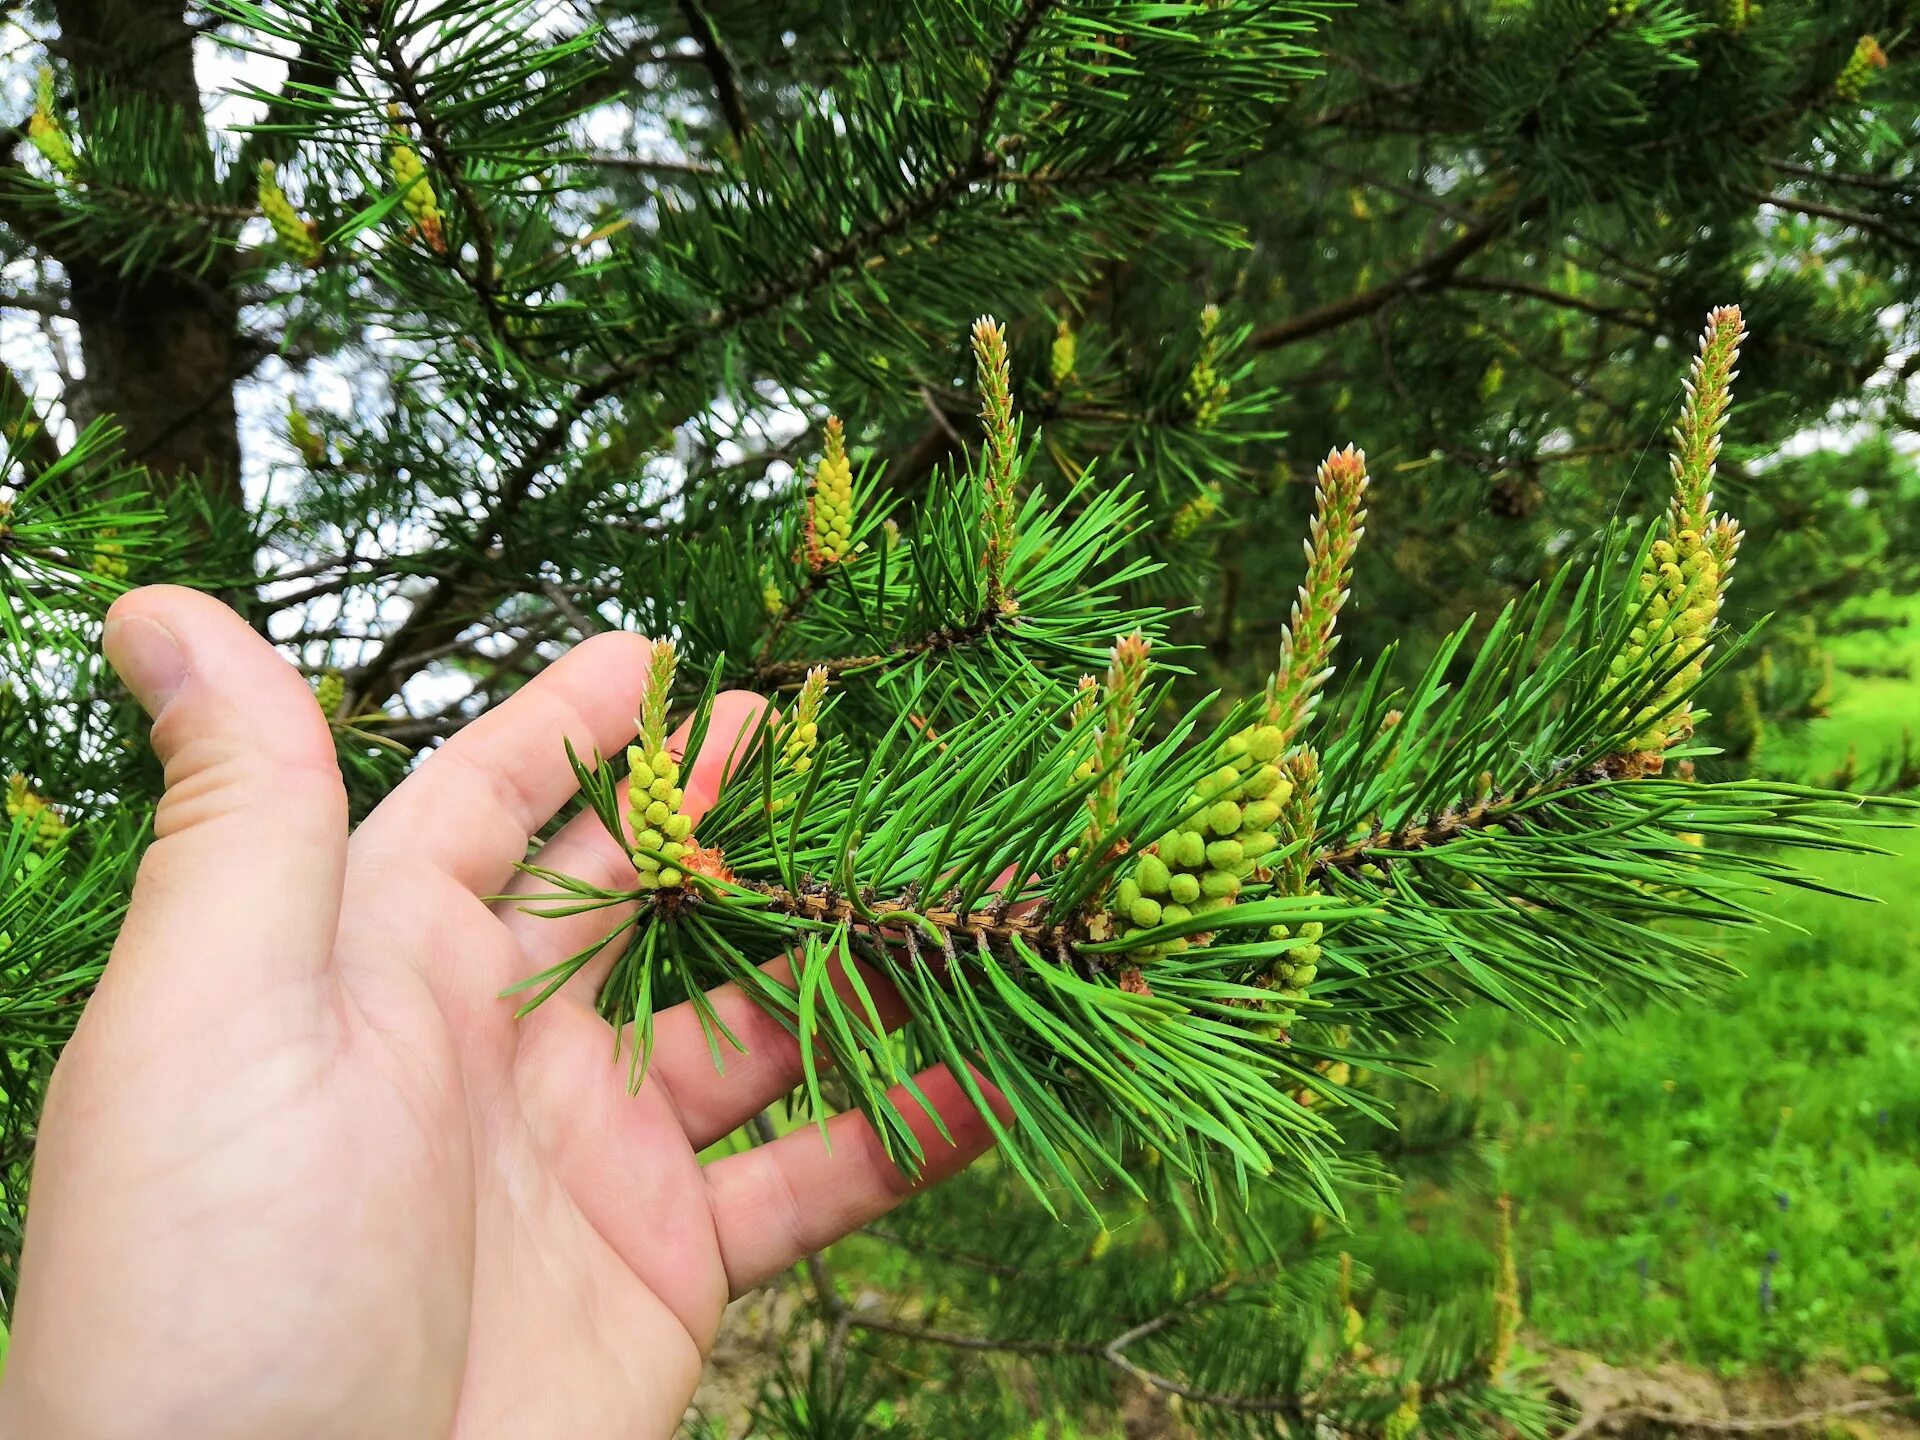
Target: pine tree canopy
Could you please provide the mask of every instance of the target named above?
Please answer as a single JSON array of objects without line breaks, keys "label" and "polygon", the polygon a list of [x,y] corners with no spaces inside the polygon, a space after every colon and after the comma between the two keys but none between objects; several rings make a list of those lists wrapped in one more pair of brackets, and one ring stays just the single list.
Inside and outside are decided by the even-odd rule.
[{"label": "pine tree canopy", "polygon": [[[879,1374],[848,1339],[1022,1355],[1083,1400],[1122,1375],[1182,1400],[1209,1434],[1544,1434],[1552,1409],[1521,1359],[1510,1237],[1490,1288],[1429,1308],[1372,1294],[1330,1237],[1355,1198],[1416,1164],[1408,1130],[1471,1144],[1472,1116],[1391,1106],[1380,1078],[1414,1075],[1466,1005],[1505,1008],[1548,1030],[1729,981],[1725,932],[1762,923],[1802,850],[1866,850],[1900,807],[1771,776],[1757,759],[1764,720],[1818,710],[1820,618],[1859,591],[1916,575],[1920,476],[1887,432],[1916,425],[1913,0],[1405,0],[953,0],[774,6],[703,0],[31,0],[6,12],[9,143],[0,163],[0,776],[0,1295],[11,1287],[40,1095],[116,933],[161,786],[137,708],[98,656],[104,609],[131,586],[175,582],[220,593],[312,678],[358,815],[578,638],[619,627],[654,638],[646,704],[627,755],[573,754],[582,794],[623,858],[603,874],[528,859],[515,901],[565,927],[576,954],[502,1003],[531,1009],[579,974],[596,985],[625,1080],[644,1085],[655,1015],[690,1002],[721,1066],[742,1046],[706,995],[731,983],[800,1043],[806,1071],[787,1118],[859,1111],[907,1176],[925,1160],[916,1075],[947,1065],[995,1126],[999,1160],[941,1203],[1005,1216],[992,1268],[1072,1282],[994,1288],[951,1333],[820,1290],[826,1348],[767,1392],[756,1435],[872,1435]],[[705,744],[731,754],[730,780],[695,823],[681,769]],[[1086,1252],[1088,1219],[1153,1235],[1127,1267]],[[726,689],[774,698],[760,722],[731,734]],[[902,1222],[924,1253],[943,1210]],[[943,1405],[984,1404],[957,1371]]]}]

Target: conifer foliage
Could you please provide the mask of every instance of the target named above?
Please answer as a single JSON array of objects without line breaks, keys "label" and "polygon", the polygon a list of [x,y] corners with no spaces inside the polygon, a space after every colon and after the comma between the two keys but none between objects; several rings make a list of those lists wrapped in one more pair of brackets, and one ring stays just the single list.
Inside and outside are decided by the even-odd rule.
[{"label": "conifer foliage", "polygon": [[[1616,548],[1576,586],[1550,585],[1476,632],[1463,630],[1407,689],[1393,683],[1390,658],[1359,667],[1319,709],[1364,516],[1365,457],[1338,450],[1323,465],[1303,584],[1265,692],[1223,711],[1168,712],[1152,639],[1140,629],[1117,640],[1097,682],[1023,642],[1062,633],[1109,583],[1100,548],[1066,543],[1075,528],[1037,489],[1012,513],[1027,468],[997,324],[975,325],[985,445],[893,542],[838,556],[833,581],[780,635],[781,672],[809,676],[796,716],[739,736],[708,735],[705,702],[695,702],[694,742],[730,746],[735,774],[694,833],[678,810],[677,764],[661,747],[678,650],[659,644],[622,804],[609,766],[575,757],[583,788],[637,867],[632,888],[611,890],[537,868],[556,888],[530,904],[570,916],[595,907],[620,917],[605,939],[531,983],[537,1003],[610,945],[621,947],[603,1009],[634,1040],[633,1083],[644,1083],[651,1013],[725,983],[742,985],[799,1040],[808,1077],[804,1104],[821,1118],[845,1095],[910,1173],[924,1158],[905,1118],[918,1068],[942,1060],[967,1083],[1001,1137],[1001,1155],[1043,1202],[1098,1207],[1101,1192],[1181,1192],[1210,1214],[1215,1184],[1257,1177],[1337,1211],[1335,1106],[1363,1102],[1342,1077],[1477,998],[1548,1019],[1568,1019],[1601,991],[1686,987],[1717,968],[1711,949],[1657,922],[1681,911],[1737,925],[1750,913],[1740,891],[1792,877],[1778,848],[1855,846],[1856,802],[1789,787],[1692,780],[1693,698],[1722,640],[1714,623],[1740,531],[1710,509],[1714,460],[1743,329],[1735,307],[1709,318],[1674,437],[1672,503],[1663,526],[1632,550]],[[904,995],[914,1019],[905,1045],[888,1038],[869,976]],[[805,505],[815,534],[824,490],[847,494],[831,452]],[[1003,1126],[972,1078],[976,1072],[1004,1095],[1014,1117]],[[717,648],[705,658],[709,697],[730,663]],[[786,951],[795,954],[791,984],[761,968]],[[710,1016],[717,1055],[739,1043]],[[945,602],[902,627],[930,589]],[[836,509],[829,538],[862,530]]]},{"label": "conifer foliage", "polygon": [[[591,964],[626,1083],[646,1085],[653,1016],[691,1002],[722,1066],[740,1054],[706,992],[734,983],[796,1039],[806,1074],[783,1118],[857,1109],[907,1175],[924,1163],[914,1075],[948,1065],[998,1134],[997,1158],[858,1242],[911,1256],[912,1279],[880,1302],[817,1258],[803,1330],[813,1353],[768,1385],[754,1435],[1026,1433],[1037,1419],[999,1365],[1039,1368],[1064,1419],[1142,1385],[1206,1434],[1541,1435],[1553,1417],[1526,1348],[1510,1224],[1486,1284],[1445,1295],[1395,1293],[1340,1247],[1339,1218],[1366,1188],[1474,1148],[1474,1116],[1388,1103],[1393,1077],[1475,1002],[1548,1026],[1725,977],[1714,933],[1757,922],[1800,848],[1868,848],[1877,810],[1803,785],[1717,777],[1719,744],[1757,745],[1759,718],[1710,716],[1714,681],[1746,643],[1722,605],[1756,487],[1720,453],[1742,344],[1775,417],[1795,422],[1878,356],[1867,312],[1905,277],[1854,280],[1856,255],[1910,242],[1899,153],[1901,6],[1842,22],[1771,5],[1484,0],[1331,11],[1294,0],[911,0],[781,7],[632,0],[39,0],[11,11],[17,128],[0,170],[7,323],[0,337],[0,1297],[11,1283],[39,1095],[111,946],[160,787],[137,711],[97,655],[104,609],[131,585],[170,580],[223,593],[310,676],[357,813],[576,638],[617,626],[654,638],[636,739],[623,756],[573,755],[583,798],[633,867],[610,886],[529,860],[536,912],[603,917],[601,939],[501,1003],[531,1009]],[[1664,517],[1608,514],[1667,409],[1690,326],[1751,275],[1766,324],[1713,310],[1682,399]],[[1422,543],[1459,510],[1539,522],[1476,552],[1421,626],[1375,576],[1422,572]],[[1713,227],[1787,201],[1846,232],[1833,285],[1752,256]],[[1784,402],[1777,334],[1790,330],[1826,357],[1806,404]],[[710,808],[690,809],[681,780],[703,746],[732,757]],[[723,685],[775,701],[745,734],[717,729]],[[1746,711],[1816,689],[1756,661]],[[1784,529],[1757,523],[1747,567],[1801,564]],[[1563,462],[1570,477],[1541,506],[1513,476]],[[1378,174],[1327,184],[1357,137]],[[1531,306],[1496,336],[1474,303]],[[1667,223],[1710,188],[1714,224]],[[213,105],[194,63],[239,77]]]}]

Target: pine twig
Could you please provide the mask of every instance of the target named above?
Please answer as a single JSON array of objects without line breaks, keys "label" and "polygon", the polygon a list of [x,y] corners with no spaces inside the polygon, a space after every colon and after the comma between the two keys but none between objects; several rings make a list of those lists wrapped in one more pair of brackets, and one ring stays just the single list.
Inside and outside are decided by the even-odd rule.
[{"label": "pine twig", "polygon": [[[1219,1282],[1106,1340],[1087,1341],[1068,1338],[1025,1338],[982,1336],[925,1328],[882,1314],[855,1310],[843,1317],[849,1328],[893,1335],[905,1340],[957,1350],[1048,1358],[1080,1357],[1098,1360],[1135,1381],[1161,1393],[1187,1401],[1237,1413],[1278,1415],[1303,1428],[1313,1417],[1311,1406],[1297,1395],[1240,1394],[1208,1390],[1142,1366],[1125,1353],[1138,1342],[1182,1322],[1192,1311],[1217,1303],[1245,1283],[1245,1276]],[[1447,1394],[1475,1382],[1470,1370],[1455,1380],[1429,1388],[1428,1395]]]},{"label": "pine twig", "polygon": [[486,316],[489,329],[503,347],[525,358],[518,339],[512,334],[499,299],[495,233],[492,219],[458,163],[445,133],[428,107],[418,77],[396,38],[388,40],[381,46],[381,56],[389,68],[393,83],[418,131],[429,161],[452,190],[475,248],[475,264],[469,271],[454,245],[445,245],[438,253],[442,262],[472,290]]},{"label": "pine twig", "polygon": [[1402,825],[1391,832],[1379,831],[1319,853],[1312,862],[1310,874],[1319,879],[1336,870],[1356,871],[1365,864],[1407,858],[1470,833],[1506,822],[1514,806],[1560,791],[1644,775],[1655,758],[1641,752],[1623,751],[1582,764],[1570,764],[1538,783],[1493,795],[1464,808],[1449,808]]},{"label": "pine twig", "polygon": [[[814,252],[798,270],[709,311],[700,321],[669,332],[653,345],[617,361],[595,379],[581,383],[531,441],[522,458],[502,480],[498,499],[480,523],[476,549],[483,551],[497,542],[524,506],[538,477],[564,446],[572,427],[604,400],[676,366],[718,333],[727,333],[815,289],[890,238],[940,210],[1004,169],[1014,146],[995,137],[1001,99],[1039,21],[1056,0],[1027,0],[992,68],[976,112],[970,153],[963,163],[944,172],[919,191],[904,196],[866,226],[856,227],[830,248]],[[403,663],[409,646],[446,624],[446,613],[475,566],[466,560],[433,589],[389,635],[377,655],[348,679],[351,692],[371,698],[396,692],[421,668]]]},{"label": "pine twig", "polygon": [[980,640],[997,626],[1014,618],[984,611],[968,624],[944,627],[887,651],[831,657],[757,661],[741,678],[745,683],[778,689],[794,687],[803,682],[809,670],[822,667],[833,678],[935,654]]},{"label": "pine twig", "polygon": [[718,32],[711,18],[696,0],[678,0],[679,8],[693,38],[699,47],[702,60],[713,81],[721,110],[735,144],[744,144],[751,128],[736,70],[720,39]]},{"label": "pine twig", "polygon": [[635,156],[594,150],[580,157],[582,163],[664,177],[692,178],[710,178],[722,173],[717,167],[690,160]]},{"label": "pine twig", "polygon": [[1826,183],[1873,190],[1905,197],[1913,196],[1920,187],[1920,176],[1889,177],[1834,169],[1825,169],[1770,157],[1766,162],[1769,168],[1794,177]]},{"label": "pine twig", "polygon": [[1501,213],[1479,220],[1451,243],[1396,276],[1377,285],[1256,330],[1248,342],[1253,350],[1281,349],[1332,330],[1369,315],[1405,297],[1443,285],[1466,262],[1498,240],[1522,219],[1534,212],[1532,206],[1519,212]]},{"label": "pine twig", "polygon": [[585,611],[581,609],[558,583],[551,580],[542,580],[541,592],[583,637],[602,632],[608,628],[605,624],[596,620]]},{"label": "pine twig", "polygon": [[1535,283],[1508,277],[1455,276],[1444,280],[1445,289],[1475,291],[1529,299],[1590,315],[1598,319],[1623,323],[1651,332],[1656,329],[1651,316],[1620,306],[1610,306]]},{"label": "pine twig", "polygon": [[1827,219],[1878,237],[1908,253],[1920,253],[1920,238],[1901,232],[1877,217],[1861,211],[1755,188],[1743,192],[1759,203],[1813,218]]}]

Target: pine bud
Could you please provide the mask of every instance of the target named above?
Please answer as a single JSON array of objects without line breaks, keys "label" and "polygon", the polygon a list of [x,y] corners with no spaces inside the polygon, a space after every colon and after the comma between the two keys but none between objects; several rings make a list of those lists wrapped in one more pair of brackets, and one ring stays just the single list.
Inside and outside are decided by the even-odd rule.
[{"label": "pine bud", "polygon": [[1216,305],[1209,304],[1201,311],[1199,325],[1201,344],[1182,395],[1182,404],[1190,414],[1196,429],[1210,429],[1216,424],[1230,393],[1230,384],[1218,372],[1219,353],[1218,334],[1221,313]]},{"label": "pine bud", "polygon": [[782,751],[783,762],[788,770],[797,775],[804,775],[811,769],[818,738],[818,724],[829,673],[824,667],[813,667],[807,673],[798,695]]},{"label": "pine bud", "polygon": [[1719,0],[1718,19],[1721,27],[1729,33],[1737,35],[1743,34],[1761,7],[1753,0]]},{"label": "pine bud", "polygon": [[1067,321],[1063,318],[1058,323],[1050,349],[1049,362],[1049,376],[1052,386],[1057,389],[1073,376],[1077,358],[1077,345],[1076,338]]},{"label": "pine bud", "polygon": [[810,569],[817,573],[829,565],[841,563],[853,553],[854,506],[852,466],[845,450],[843,426],[837,417],[829,417],[825,423],[823,453],[815,473],[810,493],[806,526],[807,559]]},{"label": "pine bud", "polygon": [[1674,484],[1669,539],[1675,539],[1692,531],[1695,544],[1709,526],[1712,501],[1711,488],[1720,447],[1720,435],[1730,406],[1732,382],[1745,334],[1742,314],[1737,306],[1724,306],[1711,312],[1689,375],[1686,400],[1673,433],[1675,443],[1670,463]]},{"label": "pine bud", "polygon": [[1384,1440],[1408,1440],[1419,1427],[1421,1412],[1421,1387],[1417,1382],[1409,1381],[1403,1386],[1401,1403],[1389,1416],[1383,1428]]},{"label": "pine bud", "polygon": [[318,469],[327,465],[330,458],[326,440],[313,427],[308,416],[300,409],[297,401],[290,399],[288,414],[288,437],[309,468]]},{"label": "pine bud", "polygon": [[78,169],[77,156],[56,109],[54,72],[51,67],[43,67],[39,76],[35,107],[27,122],[28,135],[32,143],[62,178],[71,181],[76,177]]},{"label": "pine bud", "polygon": [[1314,514],[1306,544],[1307,572],[1283,634],[1279,664],[1268,686],[1267,718],[1288,742],[1297,735],[1314,708],[1328,672],[1337,639],[1335,625],[1350,591],[1354,556],[1366,522],[1364,502],[1368,482],[1365,455],[1351,446],[1331,452],[1318,468]]},{"label": "pine bud", "polygon": [[1744,538],[1744,532],[1738,521],[1729,516],[1722,515],[1714,518],[1710,523],[1705,538],[1705,550],[1723,588],[1736,561],[1739,548]]},{"label": "pine bud", "polygon": [[985,439],[982,460],[984,474],[983,517],[986,536],[983,564],[986,573],[989,609],[1010,615],[1017,607],[1008,589],[1008,571],[1016,538],[1018,509],[1017,486],[1019,435],[1013,415],[1010,368],[1004,328],[990,317],[982,316],[973,324],[972,338]]},{"label": "pine bud", "polygon": [[[1166,898],[1159,909],[1159,922],[1215,912],[1235,903],[1247,880],[1254,874],[1259,858],[1280,843],[1271,827],[1281,813],[1283,780],[1270,757],[1278,756],[1285,742],[1276,727],[1259,725],[1229,737],[1220,750],[1223,763],[1202,780],[1186,801],[1187,820],[1143,851],[1119,891],[1122,897]],[[1143,956],[1205,942],[1183,938],[1134,951]],[[1130,903],[1121,907],[1122,932],[1152,928],[1140,923]]]},{"label": "pine bud", "polygon": [[717,852],[702,851],[692,839],[692,825],[681,809],[685,796],[680,784],[680,763],[666,749],[666,725],[669,700],[677,665],[677,653],[671,641],[656,642],[642,699],[636,741],[628,748],[629,778],[628,822],[632,833],[631,858],[642,890],[669,891],[683,887],[687,870],[724,874]]},{"label": "pine bud", "polygon": [[1319,775],[1318,757],[1314,751],[1303,747],[1291,753],[1282,766],[1286,770],[1285,798],[1279,801],[1282,813],[1275,829],[1293,849],[1276,881],[1282,893],[1296,895],[1313,893],[1310,885],[1313,842],[1316,836]]},{"label": "pine bud", "polygon": [[330,723],[338,719],[345,696],[345,680],[341,672],[334,669],[327,669],[314,680],[314,692],[318,707]]},{"label": "pine bud", "polygon": [[1874,72],[1888,67],[1890,58],[1874,36],[1864,34],[1857,41],[1847,62],[1835,80],[1834,89],[1837,98],[1845,103],[1855,103],[1862,99],[1873,77]]},{"label": "pine bud", "polygon": [[1685,697],[1700,677],[1741,533],[1736,521],[1712,514],[1712,486],[1744,328],[1738,307],[1723,307],[1711,313],[1690,372],[1670,465],[1673,493],[1662,537],[1652,544],[1637,588],[1644,605],[1643,616],[1629,634],[1621,676],[1658,672],[1670,675],[1657,695],[1632,718],[1637,730],[1628,747],[1656,755],[1692,734],[1691,711]]},{"label": "pine bud", "polygon": [[4,808],[7,819],[20,823],[31,832],[30,845],[34,851],[43,855],[52,851],[68,832],[69,826],[63,815],[43,796],[31,789],[24,774],[16,772],[9,777],[5,793]]},{"label": "pine bud", "polygon": [[[1100,703],[1100,690],[1098,682],[1090,675],[1083,675],[1079,680],[1069,722],[1070,732],[1082,735],[1092,735]],[[1097,765],[1096,755],[1091,750],[1074,769],[1075,783],[1085,781],[1096,773]]]},{"label": "pine bud", "polygon": [[1218,512],[1221,495],[1219,487],[1208,485],[1199,495],[1192,497],[1175,510],[1170,522],[1170,532],[1173,540],[1179,542],[1187,540],[1211,519]]},{"label": "pine bud", "polygon": [[258,203],[281,245],[294,259],[309,268],[317,268],[324,257],[317,226],[313,222],[302,219],[278,183],[273,162],[262,160],[258,175]]},{"label": "pine bud", "polygon": [[398,106],[389,106],[389,115],[395,126],[387,137],[387,162],[390,181],[402,194],[402,205],[412,223],[412,232],[434,253],[444,255],[447,251],[443,213],[421,157],[397,127],[401,117]]},{"label": "pine bud", "polygon": [[89,566],[90,572],[97,577],[113,582],[124,582],[130,574],[130,568],[125,556],[125,545],[118,539],[119,531],[111,526],[100,530],[93,546]]},{"label": "pine bud", "polygon": [[[1141,712],[1148,673],[1150,643],[1139,631],[1116,642],[1112,650],[1108,674],[1098,699],[1101,728],[1095,740],[1091,771],[1100,778],[1088,800],[1089,821],[1082,843],[1088,854],[1102,855],[1117,839],[1119,790]],[[1164,870],[1140,876],[1142,889],[1153,896],[1166,893]],[[1091,704],[1090,691],[1083,687],[1076,699],[1076,709]]]}]

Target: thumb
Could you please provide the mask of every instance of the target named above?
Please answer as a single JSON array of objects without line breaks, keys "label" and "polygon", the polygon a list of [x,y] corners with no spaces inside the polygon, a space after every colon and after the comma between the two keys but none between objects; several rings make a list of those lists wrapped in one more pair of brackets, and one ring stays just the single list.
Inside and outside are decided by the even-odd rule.
[{"label": "thumb", "polygon": [[178,587],[149,587],[121,597],[108,612],[104,635],[106,657],[153,720],[152,743],[165,771],[165,792],[155,820],[155,840],[142,860],[129,915],[108,971],[130,981],[151,967],[174,982],[221,995],[318,975],[332,951],[345,865],[347,806],[329,728],[302,676],[230,609],[210,597]]}]

